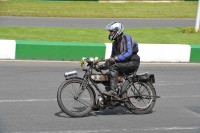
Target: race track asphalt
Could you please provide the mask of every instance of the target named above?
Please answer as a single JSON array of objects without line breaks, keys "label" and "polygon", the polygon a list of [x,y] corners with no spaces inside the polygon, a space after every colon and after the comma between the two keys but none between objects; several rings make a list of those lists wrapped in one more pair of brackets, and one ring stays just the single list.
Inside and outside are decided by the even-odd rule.
[{"label": "race track asphalt", "polygon": [[125,27],[125,28],[129,28],[154,27],[183,27],[181,26],[188,27],[194,27],[195,25],[195,20],[197,20],[193,18],[173,19],[164,19],[160,18],[156,19],[148,19],[150,18],[145,19],[123,18],[125,19],[119,18],[61,18],[41,17],[16,17],[4,16],[0,16],[0,26],[30,26],[49,27],[70,27],[89,28],[104,28],[107,24],[112,22],[113,21],[119,21],[123,23]]},{"label": "race track asphalt", "polygon": [[78,72],[78,76],[82,77],[83,73],[78,62],[72,62],[62,61],[58,62],[48,61],[0,61],[0,132],[3,133],[105,133],[168,133],[200,133],[200,88],[200,63],[142,63],[137,73],[147,72],[155,74],[156,83],[154,85],[158,94],[162,97],[157,101],[152,113],[144,115],[138,115],[132,114],[126,109],[122,107],[119,107],[112,110],[104,110],[90,113],[89,116],[82,118],[72,118],[63,113],[58,106],[56,99],[56,95],[58,87],[64,80],[64,72],[76,70]]}]

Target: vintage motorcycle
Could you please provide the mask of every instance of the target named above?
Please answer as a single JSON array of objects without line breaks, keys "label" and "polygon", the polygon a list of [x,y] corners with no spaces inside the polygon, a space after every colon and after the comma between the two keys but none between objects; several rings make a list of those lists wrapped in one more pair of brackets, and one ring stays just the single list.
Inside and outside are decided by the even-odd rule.
[{"label": "vintage motorcycle", "polygon": [[[66,80],[62,83],[58,89],[57,94],[57,101],[59,106],[64,113],[72,117],[83,117],[88,115],[91,110],[95,111],[107,109],[112,109],[115,107],[123,105],[131,112],[135,114],[145,114],[151,112],[156,102],[156,99],[161,97],[156,95],[156,91],[153,85],[155,82],[154,74],[145,73],[136,75],[136,72],[128,73],[124,73],[118,77],[117,96],[109,96],[102,93],[109,88],[109,84],[110,76],[108,72],[106,73],[101,70],[97,70],[97,66],[101,62],[97,59],[89,58],[84,58],[81,62],[81,66],[83,67],[83,71],[85,71],[83,78],[78,77],[76,71],[66,72],[64,75]],[[102,84],[104,89],[101,89],[98,84]],[[96,73],[92,72],[95,71]]]}]

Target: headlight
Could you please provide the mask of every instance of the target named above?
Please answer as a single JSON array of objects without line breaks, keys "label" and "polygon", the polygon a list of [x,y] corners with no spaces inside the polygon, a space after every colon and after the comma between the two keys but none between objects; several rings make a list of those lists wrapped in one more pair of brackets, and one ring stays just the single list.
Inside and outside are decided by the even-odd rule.
[{"label": "headlight", "polygon": [[85,64],[86,63],[85,59],[86,59],[84,56],[80,62],[80,66],[82,67],[84,63]]}]

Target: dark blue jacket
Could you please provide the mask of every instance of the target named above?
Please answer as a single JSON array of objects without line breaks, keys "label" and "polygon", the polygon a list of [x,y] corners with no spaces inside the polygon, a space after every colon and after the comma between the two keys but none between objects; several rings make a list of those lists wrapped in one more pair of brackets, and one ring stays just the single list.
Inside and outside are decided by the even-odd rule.
[{"label": "dark blue jacket", "polygon": [[118,58],[118,62],[132,61],[137,64],[141,63],[140,62],[140,58],[137,54],[139,50],[138,47],[138,43],[133,39],[132,38],[130,35],[124,34],[121,37],[121,38],[118,43],[117,40],[114,41],[112,45],[112,50],[111,57],[117,56]]}]

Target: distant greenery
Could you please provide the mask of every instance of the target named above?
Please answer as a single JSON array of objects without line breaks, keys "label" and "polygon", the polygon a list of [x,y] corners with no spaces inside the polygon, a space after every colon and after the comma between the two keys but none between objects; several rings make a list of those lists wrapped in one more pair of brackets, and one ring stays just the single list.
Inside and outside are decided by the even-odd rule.
[{"label": "distant greenery", "polygon": [[[35,0],[21,0],[19,3],[19,0],[10,0],[6,1],[0,1],[0,16],[18,16],[31,17],[29,16],[38,17],[54,17],[77,18],[195,18],[197,11],[197,2],[167,2],[169,3],[161,2],[156,3],[136,2],[116,3],[104,2],[106,3],[94,2],[29,2]],[[66,28],[44,27],[12,27],[0,26],[0,39],[27,40],[47,41],[70,42],[99,42],[101,43],[110,42],[108,39],[108,32],[101,28]],[[132,35],[136,40],[137,42],[142,43],[181,44],[200,44],[200,34],[194,32],[194,27],[171,27],[167,28],[126,28],[125,33]],[[22,1],[30,1],[28,2],[20,2]]]},{"label": "distant greenery", "polygon": [[[24,16],[47,17],[59,17],[82,18],[196,18],[197,8],[198,2],[160,2],[156,3],[138,2],[115,3],[105,2],[19,2],[19,0],[10,0],[6,1],[0,1],[0,16]],[[32,0],[25,0],[30,1]]]},{"label": "distant greenery", "polygon": [[[112,42],[108,40],[108,31],[107,31],[102,28],[53,28],[45,27],[41,28],[37,27],[0,27],[0,38],[3,39],[24,40],[50,41],[63,42],[95,42],[99,43]],[[175,44],[200,44],[200,34],[196,33],[190,34],[183,33],[183,31],[188,29],[186,29],[182,27],[175,27],[173,28],[127,28],[125,29],[125,33],[130,34],[138,43],[142,43]]]}]

